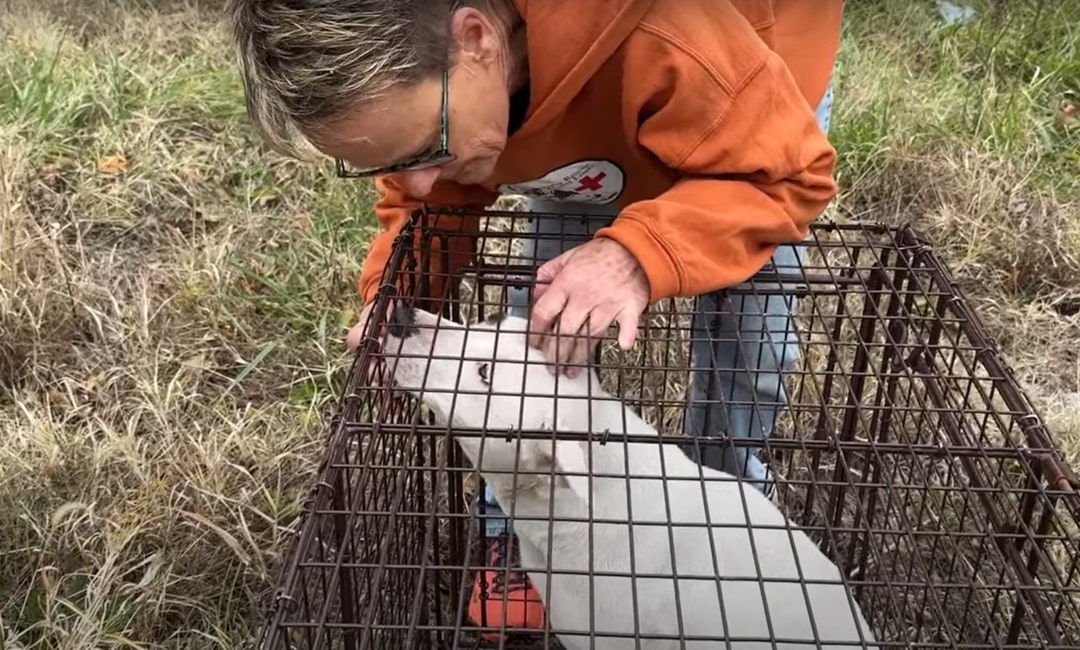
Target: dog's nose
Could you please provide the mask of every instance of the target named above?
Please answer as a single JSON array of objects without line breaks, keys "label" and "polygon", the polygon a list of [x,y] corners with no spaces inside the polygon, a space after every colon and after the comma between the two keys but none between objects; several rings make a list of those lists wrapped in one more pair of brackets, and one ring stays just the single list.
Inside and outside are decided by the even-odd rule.
[{"label": "dog's nose", "polygon": [[415,308],[406,305],[398,304],[393,309],[387,327],[388,333],[396,338],[405,339],[417,333]]}]

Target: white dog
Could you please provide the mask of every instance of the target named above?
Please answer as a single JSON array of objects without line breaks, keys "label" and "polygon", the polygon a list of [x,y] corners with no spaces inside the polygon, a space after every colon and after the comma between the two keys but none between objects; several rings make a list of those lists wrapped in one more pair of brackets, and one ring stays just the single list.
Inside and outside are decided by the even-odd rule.
[{"label": "white dog", "polygon": [[[492,489],[519,538],[522,564],[543,599],[552,628],[565,648],[637,649],[633,634],[643,635],[640,648],[839,648],[874,647],[872,634],[834,564],[757,489],[725,473],[698,465],[673,443],[661,444],[658,432],[607,393],[591,372],[571,379],[547,371],[540,352],[526,345],[525,319],[503,316],[468,328],[425,312],[399,307],[392,313],[383,340],[387,368],[396,386],[417,396],[451,427],[475,430],[454,437]],[[508,432],[552,430],[552,439],[522,438]],[[624,433],[658,438],[656,443],[627,443],[619,438]],[[592,431],[594,442],[567,440],[561,434]]]}]

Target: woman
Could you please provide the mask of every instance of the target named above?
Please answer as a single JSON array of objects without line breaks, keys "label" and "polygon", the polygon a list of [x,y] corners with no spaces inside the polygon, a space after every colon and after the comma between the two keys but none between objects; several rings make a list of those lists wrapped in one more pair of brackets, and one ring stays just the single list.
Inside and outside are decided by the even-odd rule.
[{"label": "woman", "polygon": [[[781,383],[798,344],[789,325],[791,299],[750,295],[718,304],[713,292],[739,284],[768,265],[797,273],[798,254],[776,246],[800,242],[833,197],[835,154],[827,139],[830,79],[838,44],[842,0],[715,0],[691,2],[684,0],[412,0],[230,0],[230,10],[244,74],[249,113],[260,134],[278,151],[304,158],[299,141],[336,160],[342,177],[374,177],[379,196],[374,211],[382,227],[362,267],[359,289],[368,306],[377,290],[394,237],[420,201],[483,207],[505,193],[527,196],[531,209],[557,215],[533,221],[536,231],[570,234],[529,251],[541,263],[532,300],[523,291],[511,297],[536,333],[531,340],[560,371],[575,375],[593,352],[585,341],[616,325],[623,348],[633,345],[641,312],[653,301],[672,296],[701,296],[695,320],[694,368],[686,429],[691,436],[767,437],[787,401]],[[541,629],[545,618],[538,596],[521,572],[494,571],[476,581],[469,613],[479,625]],[[744,476],[768,491],[766,469],[754,454],[712,448],[700,462]],[[493,568],[517,561],[512,532],[488,493],[488,560]],[[476,223],[461,223],[463,236],[449,243],[451,264],[465,263],[475,246]],[[559,220],[559,214],[590,214],[593,218]],[[349,345],[358,343],[359,326],[349,333]]]}]

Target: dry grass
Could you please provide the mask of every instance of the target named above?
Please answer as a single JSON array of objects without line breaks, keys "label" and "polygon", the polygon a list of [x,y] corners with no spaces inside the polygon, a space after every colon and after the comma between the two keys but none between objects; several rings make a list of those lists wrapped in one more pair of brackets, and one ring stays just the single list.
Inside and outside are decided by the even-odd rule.
[{"label": "dry grass", "polygon": [[1075,116],[1080,100],[1080,10],[1077,4],[1030,1],[1013,3],[970,3],[982,12],[983,20],[967,26],[945,27],[939,23],[933,3],[866,3],[846,27],[832,137],[840,152],[843,193],[837,204],[843,216],[895,223],[911,222],[929,239],[949,265],[1072,458],[1080,460],[1080,350],[1080,244],[1080,120]]},{"label": "dry grass", "polygon": [[[81,2],[0,0],[0,441],[0,647],[7,648],[239,647],[250,638],[253,612],[263,603],[322,450],[321,435],[341,383],[344,326],[354,320],[354,278],[372,231],[369,190],[269,155],[255,143],[244,118],[240,89],[213,3]],[[866,2],[849,9],[833,129],[844,190],[836,214],[915,223],[937,243],[1071,455],[1080,454],[1080,231],[1080,125],[1066,107],[1080,104],[1080,18],[1076,3],[1000,3],[1004,16],[983,5],[986,20],[961,28],[942,28],[930,3]]]}]

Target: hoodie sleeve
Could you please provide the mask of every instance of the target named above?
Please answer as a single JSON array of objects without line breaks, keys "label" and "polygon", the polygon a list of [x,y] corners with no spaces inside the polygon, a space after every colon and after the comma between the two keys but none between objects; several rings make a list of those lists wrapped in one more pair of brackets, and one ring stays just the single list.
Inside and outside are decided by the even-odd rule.
[{"label": "hoodie sleeve", "polygon": [[[365,305],[372,301],[381,285],[395,240],[415,210],[425,203],[434,206],[465,207],[482,208],[494,202],[496,195],[482,188],[447,182],[436,183],[431,194],[422,201],[414,199],[407,195],[394,176],[383,176],[375,178],[375,187],[379,197],[374,206],[375,216],[381,227],[380,232],[374,236],[361,267],[358,290]],[[422,298],[443,299],[448,274],[470,263],[474,255],[479,225],[474,217],[463,218],[455,215],[437,214],[432,217],[438,221],[435,225],[439,230],[460,233],[452,238],[431,237],[426,250],[430,275],[429,295]],[[424,244],[418,231],[414,239],[415,251]],[[444,257],[449,260],[449,268],[443,268]]]},{"label": "hoodie sleeve", "polygon": [[728,68],[689,55],[674,44],[658,37],[651,46],[632,53],[629,59],[642,58],[642,64],[627,63],[626,68],[638,71],[623,111],[638,116],[638,144],[681,174],[672,188],[655,198],[627,205],[610,227],[598,231],[597,236],[614,239],[628,249],[641,264],[651,286],[650,302],[673,296],[700,294],[741,283],[764,267],[780,243],[797,242],[808,234],[809,224],[821,214],[837,191],[833,176],[837,156],[786,66],[776,54],[764,48],[726,57]]}]

